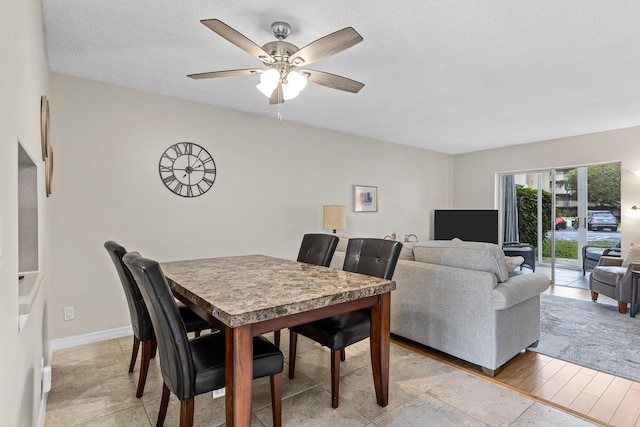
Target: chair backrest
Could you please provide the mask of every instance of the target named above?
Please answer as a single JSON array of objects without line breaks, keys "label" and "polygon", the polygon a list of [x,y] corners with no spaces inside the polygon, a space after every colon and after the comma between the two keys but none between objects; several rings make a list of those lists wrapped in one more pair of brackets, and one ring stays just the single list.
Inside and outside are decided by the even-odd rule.
[{"label": "chair backrest", "polygon": [[300,249],[298,254],[297,261],[328,267],[331,261],[337,246],[339,239],[337,236],[329,234],[304,234]]},{"label": "chair backrest", "polygon": [[186,330],[175,301],[165,277],[159,265],[156,261],[145,258],[133,252],[124,255],[124,262],[131,272],[139,287],[149,312],[155,333],[160,359],[161,371],[164,382],[170,390],[182,401],[195,395],[195,374],[192,355]]},{"label": "chair backrest", "polygon": [[345,255],[343,270],[388,279],[392,279],[403,244],[397,241],[371,238],[351,238],[348,243]]},{"label": "chair backrest", "polygon": [[115,266],[127,299],[133,332],[136,337],[141,341],[148,341],[154,337],[152,323],[141,293],[130,271],[123,263],[123,257],[127,252],[125,248],[114,241],[109,240],[103,244],[109,254]]}]

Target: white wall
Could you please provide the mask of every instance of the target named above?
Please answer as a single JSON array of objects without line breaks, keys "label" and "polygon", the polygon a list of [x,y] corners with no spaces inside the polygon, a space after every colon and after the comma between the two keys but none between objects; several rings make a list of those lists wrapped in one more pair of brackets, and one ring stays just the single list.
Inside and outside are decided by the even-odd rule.
[{"label": "white wall", "polygon": [[28,320],[23,329],[18,332],[18,171],[17,164],[19,139],[30,156],[37,161],[39,187],[38,198],[40,222],[39,238],[41,278],[46,276],[46,269],[43,265],[45,248],[47,244],[47,228],[46,221],[47,203],[44,193],[44,164],[41,159],[40,140],[40,96],[48,91],[48,69],[42,21],[42,2],[35,0],[2,0],[0,4],[0,183],[0,284],[2,295],[0,299],[0,341],[3,345],[0,368],[0,423],[7,426],[31,426],[37,424],[41,403],[41,358],[46,351],[46,309],[44,284],[36,297]]},{"label": "white wall", "polygon": [[[51,112],[51,131],[55,144],[55,173],[51,200],[52,270],[50,309],[52,339],[129,325],[125,299],[112,264],[102,245],[108,238],[158,260],[259,253],[295,259],[303,233],[321,231],[322,204],[347,204],[347,228],[342,234],[381,237],[395,232],[401,237],[411,232],[426,240],[430,232],[429,212],[436,208],[449,208],[452,204],[452,156],[290,123],[272,118],[266,118],[83,79],[52,73],[51,84],[55,107]],[[189,199],[176,196],[162,185],[158,172],[158,162],[164,150],[180,140],[201,144],[215,158],[218,174],[212,189],[201,197]],[[356,184],[379,186],[379,213],[353,213],[352,186]],[[75,305],[75,321],[62,322],[63,306]]]},{"label": "white wall", "polygon": [[[454,205],[455,209],[477,208],[492,209],[497,207],[495,180],[497,173],[555,168],[602,163],[621,162],[621,211],[623,215],[632,205],[640,205],[640,179],[630,171],[640,169],[640,127],[631,128],[539,142],[471,153],[455,156],[454,167]],[[623,249],[633,242],[640,242],[640,218],[629,218],[623,217],[621,235]]]}]

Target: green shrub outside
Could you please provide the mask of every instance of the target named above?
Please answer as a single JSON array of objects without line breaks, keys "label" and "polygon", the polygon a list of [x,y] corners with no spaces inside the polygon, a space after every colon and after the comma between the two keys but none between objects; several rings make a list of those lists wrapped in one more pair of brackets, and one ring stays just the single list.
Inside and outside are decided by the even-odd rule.
[{"label": "green shrub outside", "polygon": [[[520,243],[529,243],[537,247],[538,238],[537,233],[537,225],[538,221],[537,214],[537,189],[528,188],[521,185],[516,185],[516,192],[518,211],[518,230]],[[542,210],[543,238],[551,228],[551,201],[552,203],[551,193],[542,190]]]},{"label": "green shrub outside", "polygon": [[[516,185],[516,192],[518,211],[518,223],[519,241],[523,243],[529,243],[536,246],[538,241],[537,228],[538,219],[537,216],[537,189],[526,187],[522,185]],[[552,198],[550,192],[542,190],[542,212],[543,236],[542,241],[543,257],[550,257],[551,253],[551,241],[547,238],[547,234],[551,229],[551,214]],[[556,249],[556,257],[566,259],[577,259],[579,250],[577,242],[558,240],[555,245]],[[616,244],[611,242],[591,241],[587,244],[608,247],[612,247]],[[567,221],[568,226],[571,226],[570,217]]]},{"label": "green shrub outside", "polygon": [[[578,259],[578,245],[576,241],[570,241],[558,240],[555,245],[556,251],[556,258],[571,259]],[[548,238],[543,241],[543,257],[551,257],[551,242]],[[600,246],[611,247],[615,246],[615,243],[609,242],[594,241],[592,242],[588,242],[589,245],[595,245]]]}]

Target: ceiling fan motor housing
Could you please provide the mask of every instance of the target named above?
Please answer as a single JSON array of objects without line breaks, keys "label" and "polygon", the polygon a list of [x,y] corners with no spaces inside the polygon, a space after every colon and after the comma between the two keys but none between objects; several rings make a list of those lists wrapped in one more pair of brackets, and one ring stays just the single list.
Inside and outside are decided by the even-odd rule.
[{"label": "ceiling fan motor housing", "polygon": [[[284,41],[273,41],[269,42],[262,46],[262,49],[269,54],[278,61],[287,61],[290,56],[291,56],[299,50],[299,48],[291,43]],[[266,64],[269,64],[269,62],[262,61]]]}]

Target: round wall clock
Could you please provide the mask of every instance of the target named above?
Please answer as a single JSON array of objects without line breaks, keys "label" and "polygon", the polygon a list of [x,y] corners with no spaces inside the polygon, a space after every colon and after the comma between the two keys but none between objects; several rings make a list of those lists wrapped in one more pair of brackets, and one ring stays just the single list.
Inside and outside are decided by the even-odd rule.
[{"label": "round wall clock", "polygon": [[180,142],[171,146],[165,150],[160,159],[159,166],[159,171],[160,177],[165,186],[171,191],[176,194],[183,197],[197,197],[207,192],[212,186],[216,177],[216,168],[214,160],[207,150],[197,144],[189,142]]}]

